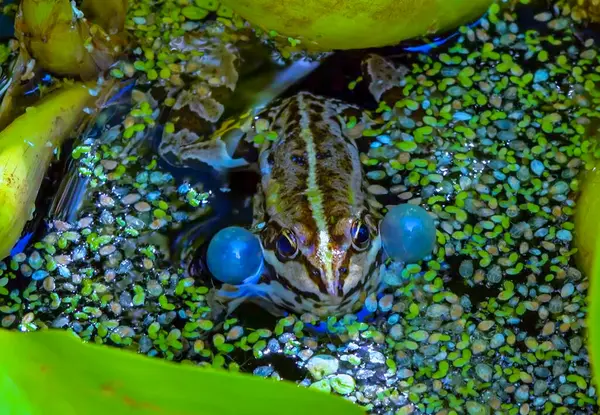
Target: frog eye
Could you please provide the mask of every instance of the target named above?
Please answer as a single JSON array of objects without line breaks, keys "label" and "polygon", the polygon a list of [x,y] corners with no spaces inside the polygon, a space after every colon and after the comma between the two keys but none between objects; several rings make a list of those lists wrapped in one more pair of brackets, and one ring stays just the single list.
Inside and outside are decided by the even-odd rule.
[{"label": "frog eye", "polygon": [[294,258],[298,251],[296,241],[293,235],[290,232],[283,230],[279,236],[276,242],[276,248],[278,256],[282,259],[289,259]]},{"label": "frog eye", "polygon": [[370,233],[369,229],[366,224],[361,221],[356,221],[353,225],[351,233],[352,237],[352,241],[354,248],[360,251],[365,250],[369,246],[370,238]]}]

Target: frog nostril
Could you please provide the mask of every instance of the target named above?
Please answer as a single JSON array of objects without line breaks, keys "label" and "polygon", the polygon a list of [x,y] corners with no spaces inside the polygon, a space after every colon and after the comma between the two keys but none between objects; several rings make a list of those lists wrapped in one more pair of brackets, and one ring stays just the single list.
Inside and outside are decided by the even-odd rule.
[{"label": "frog nostril", "polygon": [[317,268],[314,268],[310,270],[312,276],[315,277],[320,277],[321,273],[320,272]]},{"label": "frog nostril", "polygon": [[339,274],[342,275],[346,275],[348,273],[348,269],[345,267],[340,267],[339,270]]}]

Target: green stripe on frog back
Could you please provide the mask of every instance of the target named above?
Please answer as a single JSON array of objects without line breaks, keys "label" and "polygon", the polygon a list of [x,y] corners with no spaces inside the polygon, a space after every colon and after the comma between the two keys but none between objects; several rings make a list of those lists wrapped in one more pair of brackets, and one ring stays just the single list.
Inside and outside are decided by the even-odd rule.
[{"label": "green stripe on frog back", "polygon": [[306,146],[306,151],[308,160],[308,171],[306,195],[318,232],[319,245],[317,249],[321,254],[320,259],[324,265],[326,283],[328,289],[331,293],[335,293],[335,277],[333,273],[333,254],[330,245],[330,238],[328,228],[328,222],[323,207],[323,195],[318,185],[317,170],[317,162],[316,148],[313,134],[311,129],[310,114],[310,110],[302,95],[298,95],[298,101],[300,116],[300,135]]}]

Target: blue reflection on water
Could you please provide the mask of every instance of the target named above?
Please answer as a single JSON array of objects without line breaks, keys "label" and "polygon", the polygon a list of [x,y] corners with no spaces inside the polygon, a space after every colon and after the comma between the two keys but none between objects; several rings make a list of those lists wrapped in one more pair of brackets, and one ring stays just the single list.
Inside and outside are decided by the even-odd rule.
[{"label": "blue reflection on water", "polygon": [[[426,44],[414,46],[407,46],[403,48],[406,52],[427,53],[434,49],[443,45],[454,39],[458,38],[462,34],[458,31],[457,31],[445,37],[438,37],[434,38],[432,42]],[[487,13],[480,18],[474,22],[467,25],[470,28],[472,28],[480,24],[480,23],[487,15]]]},{"label": "blue reflection on water", "polygon": [[33,231],[23,236],[15,245],[12,249],[10,255],[14,256],[24,251],[24,250],[27,246],[33,235]]}]

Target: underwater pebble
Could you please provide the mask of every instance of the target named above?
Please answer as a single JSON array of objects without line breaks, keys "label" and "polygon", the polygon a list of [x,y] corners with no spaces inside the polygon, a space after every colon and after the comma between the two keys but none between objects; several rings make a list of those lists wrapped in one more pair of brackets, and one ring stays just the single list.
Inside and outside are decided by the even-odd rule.
[{"label": "underwater pebble", "polygon": [[488,408],[485,407],[485,406],[474,401],[467,401],[465,405],[466,410],[469,415],[487,415],[490,413]]},{"label": "underwater pebble", "polygon": [[404,333],[403,327],[401,325],[397,324],[390,328],[389,334],[391,338],[395,340],[399,340],[403,337]]},{"label": "underwater pebble", "polygon": [[332,389],[331,386],[329,379],[325,379],[318,381],[311,384],[309,388],[318,390],[323,392],[330,393]]},{"label": "underwater pebble", "polygon": [[559,240],[569,242],[573,240],[572,235],[570,231],[562,229],[563,230],[559,230],[556,234],[556,236]]},{"label": "underwater pebble", "polygon": [[477,375],[485,382],[490,382],[492,378],[493,373],[493,369],[488,365],[487,364],[479,363],[475,368]]},{"label": "underwater pebble", "polygon": [[135,193],[130,193],[122,198],[121,200],[123,204],[128,205],[137,203],[141,198],[141,197],[139,194]]},{"label": "underwater pebble", "polygon": [[541,176],[545,169],[545,167],[543,163],[538,160],[533,160],[530,166],[533,173],[539,176]]},{"label": "underwater pebble", "polygon": [[347,395],[353,392],[355,389],[356,384],[354,379],[352,376],[345,374],[334,375],[330,380],[330,384],[333,390],[342,395]]},{"label": "underwater pebble", "polygon": [[311,358],[306,364],[306,369],[310,372],[314,379],[319,380],[323,378],[336,373],[339,369],[339,360],[331,356],[327,355],[316,355]]},{"label": "underwater pebble", "polygon": [[43,280],[48,276],[48,272],[44,270],[37,270],[31,276],[33,280],[39,281]]}]

